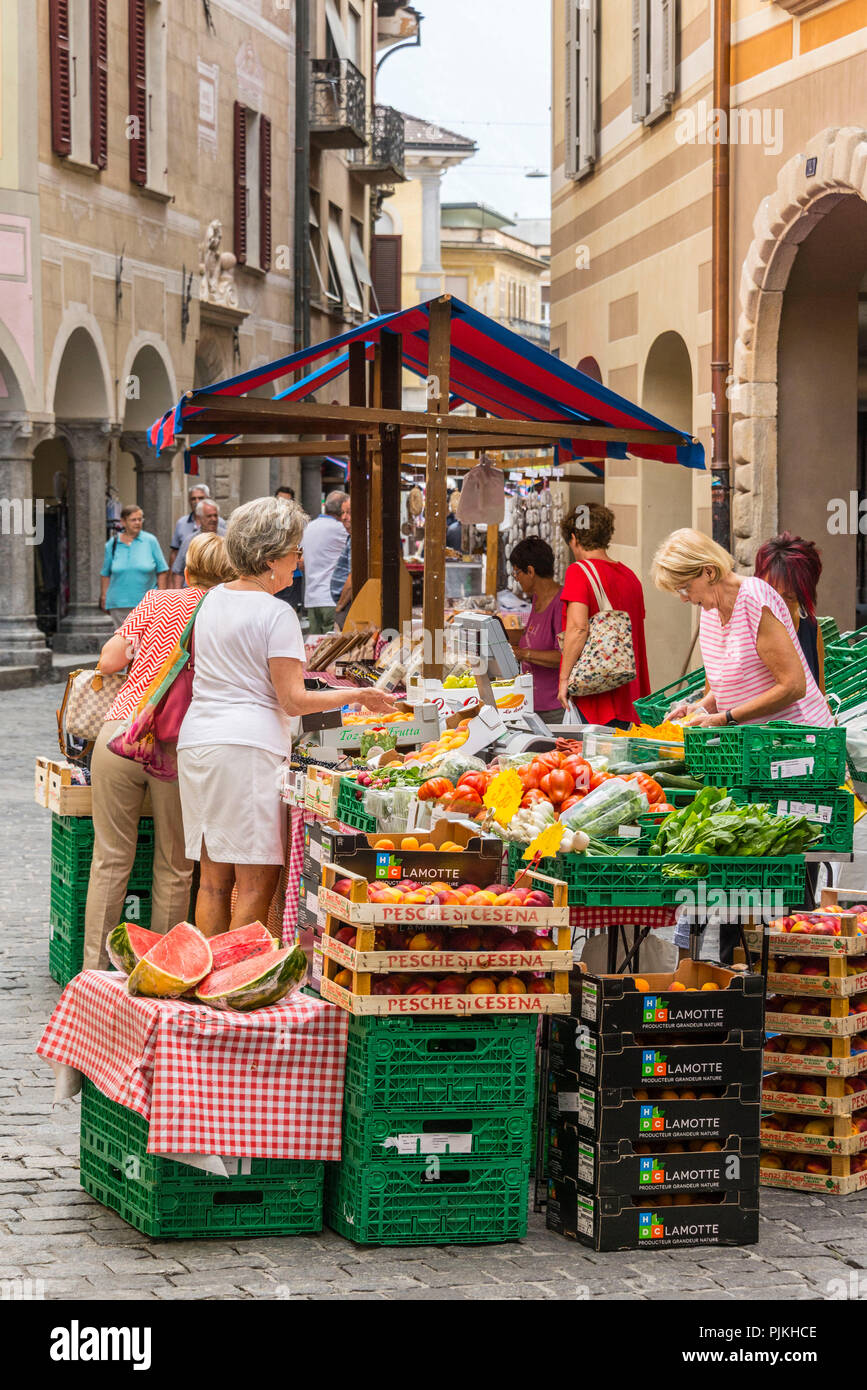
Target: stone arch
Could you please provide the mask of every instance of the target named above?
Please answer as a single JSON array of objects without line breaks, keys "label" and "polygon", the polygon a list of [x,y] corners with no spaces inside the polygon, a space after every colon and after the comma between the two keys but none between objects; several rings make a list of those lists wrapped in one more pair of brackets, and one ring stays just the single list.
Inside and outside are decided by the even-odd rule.
[{"label": "stone arch", "polygon": [[5,324],[0,322],[0,393],[0,412],[29,412],[37,409],[35,387],[23,356],[15,340],[9,332]]},{"label": "stone arch", "polygon": [[67,309],[55,339],[46,382],[46,406],[58,419],[110,419],[114,393],[108,359],[96,319],[88,311],[81,309]]},{"label": "stone arch", "polygon": [[[117,388],[117,418],[123,421],[125,428],[132,430],[147,429],[155,418],[174,406],[178,393],[175,371],[168,348],[158,335],[142,331],[129,342]],[[130,383],[131,377],[138,377],[140,383],[137,395]]]},{"label": "stone arch", "polygon": [[734,468],[733,527],[737,565],[751,569],[760,540],[778,531],[778,356],[783,298],[799,248],[824,217],[843,198],[855,196],[867,200],[867,129],[860,127],[827,128],[809,141],[803,153],[792,157],[778,172],[776,190],[760,203],[753,225],[753,239],[742,267],[739,290],[739,314],[729,390],[733,413],[732,454]]}]

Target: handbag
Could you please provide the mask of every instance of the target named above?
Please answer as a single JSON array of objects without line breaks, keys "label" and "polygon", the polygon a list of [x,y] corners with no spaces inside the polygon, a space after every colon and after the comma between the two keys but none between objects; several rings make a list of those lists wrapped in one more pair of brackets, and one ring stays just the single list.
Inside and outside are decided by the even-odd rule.
[{"label": "handbag", "polygon": [[91,749],[70,753],[69,738],[83,740],[92,747],[99,733],[110,707],[127,678],[127,670],[109,675],[104,674],[97,668],[93,670],[78,669],[69,673],[60,708],[56,711],[60,747],[65,756],[84,757]]},{"label": "handbag", "polygon": [[108,743],[109,751],[137,762],[156,780],[170,781],[177,780],[177,740],[181,725],[191,702],[193,678],[192,655],[193,628],[196,616],[206,595],[203,594],[173,649],[141,698],[129,726],[118,731]]},{"label": "handbag", "polygon": [[589,620],[589,632],[584,647],[569,676],[568,695],[574,699],[610,691],[634,680],[636,672],[631,619],[626,611],[614,610],[592,566],[577,562],[590,583],[599,609]]}]

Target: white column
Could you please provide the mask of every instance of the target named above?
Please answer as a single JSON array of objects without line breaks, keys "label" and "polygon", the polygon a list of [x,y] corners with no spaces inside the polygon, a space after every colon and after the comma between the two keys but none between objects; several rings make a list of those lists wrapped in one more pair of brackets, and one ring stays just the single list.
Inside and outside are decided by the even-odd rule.
[{"label": "white column", "polygon": [[70,608],[60,624],[54,642],[55,652],[84,653],[98,652],[113,630],[112,620],[99,607],[101,570],[106,539],[106,498],[107,470],[112,432],[108,421],[75,421],[58,425],[58,432],[66,439],[69,453],[69,477],[68,492],[70,527],[69,567],[70,587]]},{"label": "white column", "polygon": [[0,667],[34,667],[38,676],[47,677],[51,666],[51,655],[42,632],[37,628],[35,615],[34,550],[42,539],[40,516],[33,494],[33,452],[44,433],[44,427],[37,425],[28,417],[7,415],[0,419],[0,590]]},{"label": "white column", "polygon": [[420,272],[415,278],[421,302],[442,293],[441,232],[441,192],[442,168],[426,169],[420,175],[422,190],[422,256]]}]

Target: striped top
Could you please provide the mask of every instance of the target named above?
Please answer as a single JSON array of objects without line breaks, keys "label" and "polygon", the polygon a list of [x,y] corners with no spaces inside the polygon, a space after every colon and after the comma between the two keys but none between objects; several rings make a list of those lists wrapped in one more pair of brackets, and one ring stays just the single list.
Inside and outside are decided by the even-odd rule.
[{"label": "striped top", "polygon": [[124,720],[133,716],[141,699],[173,650],[205,590],[198,588],[187,588],[180,590],[150,590],[116,632],[132,642],[135,653],[128,677],[108,711],[105,720]]},{"label": "striped top", "polygon": [[[716,700],[717,711],[721,713],[746,702],[772,688],[777,682],[757,652],[756,643],[763,609],[767,608],[785,627],[804,670],[807,690],[802,698],[772,716],[774,720],[791,722],[819,727],[831,727],[834,721],[827,703],[819,690],[807,665],[786,605],[781,596],[763,580],[750,576],[741,580],[731,619],[723,625],[718,610],[702,610],[700,620],[700,645],[709,686]],[[767,721],[768,715],[743,722],[762,723]]]}]

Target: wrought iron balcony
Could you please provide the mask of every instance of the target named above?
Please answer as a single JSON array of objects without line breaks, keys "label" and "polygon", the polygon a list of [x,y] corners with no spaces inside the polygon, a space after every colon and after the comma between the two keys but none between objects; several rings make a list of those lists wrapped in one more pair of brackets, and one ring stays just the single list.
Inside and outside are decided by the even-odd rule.
[{"label": "wrought iron balcony", "polygon": [[405,123],[403,115],[392,107],[376,105],[373,109],[368,142],[367,159],[352,162],[350,168],[354,177],[369,185],[391,184],[405,181]]},{"label": "wrought iron balcony", "polygon": [[348,59],[311,59],[310,134],[321,146],[333,148],[360,149],[366,144],[365,121],[365,77]]}]

